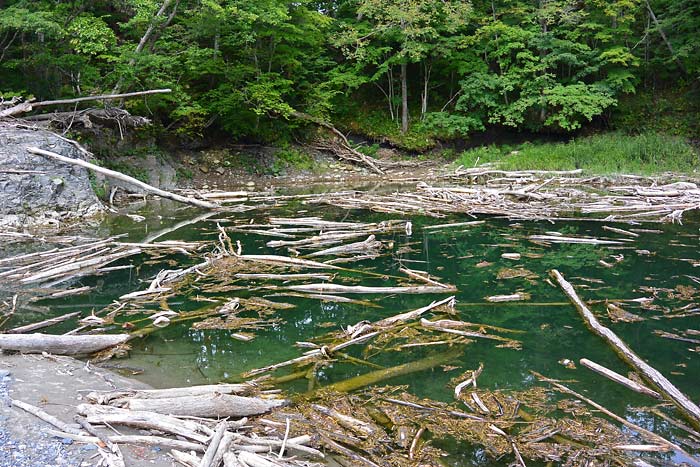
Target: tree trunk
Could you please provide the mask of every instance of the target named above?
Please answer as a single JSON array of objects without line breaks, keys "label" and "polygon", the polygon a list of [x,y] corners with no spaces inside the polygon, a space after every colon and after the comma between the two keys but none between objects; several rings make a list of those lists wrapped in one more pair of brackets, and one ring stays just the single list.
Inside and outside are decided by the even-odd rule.
[{"label": "tree trunk", "polygon": [[408,100],[407,77],[407,64],[402,62],[401,67],[401,86],[402,108],[402,128],[401,126],[402,133],[406,133],[408,130],[409,115],[408,110]]},{"label": "tree trunk", "polygon": [[669,40],[661,26],[648,0],[646,0],[646,6],[649,13],[650,17],[654,23],[664,43],[667,47],[673,59],[683,73],[684,74],[688,74],[682,62],[676,57],[675,52]]},{"label": "tree trunk", "polygon": [[421,102],[421,119],[423,119],[428,109],[428,102],[429,86],[431,70],[432,66],[424,62],[424,71],[423,90]]}]

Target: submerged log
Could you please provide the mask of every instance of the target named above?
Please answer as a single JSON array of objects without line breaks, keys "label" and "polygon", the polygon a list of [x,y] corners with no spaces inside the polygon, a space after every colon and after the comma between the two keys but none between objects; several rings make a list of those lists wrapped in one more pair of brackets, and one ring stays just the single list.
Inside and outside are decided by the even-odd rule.
[{"label": "submerged log", "polygon": [[40,353],[45,352],[60,355],[81,355],[93,353],[126,342],[131,336],[127,334],[101,335],[52,335],[37,333],[30,334],[0,334],[0,349],[16,351],[27,353]]},{"label": "submerged log", "polygon": [[700,408],[656,369],[647,363],[637,355],[611,330],[600,323],[592,312],[578,296],[572,285],[555,269],[550,272],[562,289],[566,293],[581,315],[589,329],[607,342],[625,362],[637,371],[666,397],[676,405],[680,411],[696,428],[700,426]]},{"label": "submerged log", "polygon": [[396,377],[430,369],[453,360],[462,355],[462,350],[454,349],[447,352],[432,356],[427,357],[416,361],[398,365],[393,367],[371,372],[342,381],[334,383],[323,388],[330,390],[341,392],[349,392]]},{"label": "submerged log", "polygon": [[28,147],[27,151],[31,153],[48,157],[70,164],[77,165],[86,168],[104,175],[136,186],[145,191],[154,195],[203,208],[210,209],[214,209],[220,206],[214,203],[180,195],[159,189],[134,178],[116,171],[104,168],[83,160],[66,157],[53,152],[34,147]]},{"label": "submerged log", "polygon": [[287,289],[301,292],[316,293],[338,293],[361,294],[393,294],[397,293],[412,294],[437,293],[448,293],[457,291],[455,286],[444,287],[430,286],[382,287],[350,286],[337,284],[323,283],[318,284],[311,284],[290,286],[286,287]]}]

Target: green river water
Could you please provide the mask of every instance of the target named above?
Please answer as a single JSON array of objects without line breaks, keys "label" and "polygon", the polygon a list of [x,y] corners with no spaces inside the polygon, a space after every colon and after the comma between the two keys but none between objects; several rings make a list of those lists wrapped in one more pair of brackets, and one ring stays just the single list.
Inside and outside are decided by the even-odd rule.
[{"label": "green river water", "polygon": [[[627,300],[653,297],[652,307],[636,302],[622,302],[625,310],[643,317],[645,321],[611,323],[605,312],[605,303],[592,304],[592,309],[633,349],[695,401],[700,400],[700,345],[662,338],[654,334],[655,329],[673,332],[700,328],[700,284],[695,281],[700,274],[699,218],[685,217],[684,225],[654,224],[627,225],[594,221],[558,222],[515,222],[490,217],[481,225],[426,231],[422,226],[472,220],[464,215],[441,219],[413,216],[413,234],[397,233],[378,235],[380,241],[393,241],[393,248],[381,257],[352,264],[348,267],[399,276],[399,265],[425,271],[456,287],[458,319],[519,330],[522,349],[497,348],[492,341],[479,340],[470,344],[454,367],[439,367],[386,382],[390,384],[406,384],[413,394],[448,401],[453,399],[449,379],[482,363],[485,367],[478,384],[483,388],[520,390],[539,384],[529,371],[567,380],[576,379],[569,386],[629,419],[668,437],[678,435],[669,424],[637,409],[654,402],[606,379],[577,364],[580,358],[587,358],[627,375],[628,368],[604,342],[588,330],[562,290],[547,282],[548,272],[554,267],[563,273],[584,300]],[[448,295],[374,295],[352,297],[371,301],[375,306],[327,302],[297,297],[269,297],[296,305],[277,314],[284,321],[270,329],[255,332],[256,338],[249,342],[234,340],[226,330],[192,330],[189,323],[171,325],[142,339],[133,341],[129,359],[112,360],[109,364],[142,370],[136,377],[156,387],[165,387],[239,380],[241,372],[301,355],[293,345],[362,320],[375,320],[423,306]],[[82,279],[72,286],[90,285],[93,291],[80,296],[34,303],[43,313],[27,311],[12,320],[13,326],[76,310],[97,311],[125,293],[143,289],[160,269],[190,265],[197,260],[176,254],[144,265],[145,255],[127,260],[139,267]],[[164,202],[146,204],[132,211],[147,218],[139,223],[121,214],[110,217],[92,232],[100,236],[128,232],[127,241],[139,242],[153,233],[199,215],[198,211]],[[216,219],[264,223],[269,216],[285,217],[318,216],[326,220],[373,222],[401,217],[357,210],[353,211],[296,203],[242,213],[216,214]],[[619,239],[625,237],[602,229],[602,225],[651,230],[622,245],[607,246],[560,244],[545,246],[528,241],[528,235],[554,233]],[[216,222],[205,220],[177,229],[158,240],[216,240]],[[321,386],[366,372],[366,367],[347,364],[332,364],[319,371],[318,380]],[[231,233],[232,240],[241,240],[245,254],[288,254],[285,250],[265,247],[270,238],[252,234]],[[377,355],[372,361],[386,367],[414,360],[436,351],[425,347]],[[169,307],[176,311],[194,310],[204,305],[192,296],[177,296],[168,300]],[[486,296],[518,292],[530,293],[530,301],[503,303],[485,303]],[[484,462],[477,450],[465,449],[449,461],[455,465],[475,465]],[[266,297],[270,292],[252,289],[263,282],[246,282],[250,287],[228,293],[230,297]],[[533,272],[528,278],[498,279],[499,271],[521,267]],[[363,285],[394,285],[395,281],[357,275]],[[305,392],[308,383],[304,379],[285,386],[291,392]],[[664,316],[685,306],[689,317],[671,318]],[[75,321],[51,328],[49,333],[73,329]],[[503,259],[501,253],[522,253],[521,260]],[[577,369],[570,369],[558,362],[564,358],[574,361]],[[276,374],[285,375],[293,370],[281,369]],[[118,317],[119,322],[140,316]],[[614,266],[601,266],[600,259]],[[361,348],[350,352],[359,356]],[[12,254],[23,252],[14,247]]]}]

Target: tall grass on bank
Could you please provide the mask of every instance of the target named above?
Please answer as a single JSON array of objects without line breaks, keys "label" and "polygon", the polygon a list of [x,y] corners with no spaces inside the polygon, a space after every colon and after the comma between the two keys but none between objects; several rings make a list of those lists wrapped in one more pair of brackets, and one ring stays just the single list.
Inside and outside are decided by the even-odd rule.
[{"label": "tall grass on bank", "polygon": [[609,133],[578,138],[566,143],[527,143],[517,147],[499,146],[482,147],[466,151],[455,161],[455,165],[470,167],[488,163],[505,170],[564,170],[583,169],[589,173],[602,174],[629,173],[650,175],[664,172],[697,173],[700,169],[700,155],[684,138],[653,133],[634,135],[627,135],[620,133]]}]

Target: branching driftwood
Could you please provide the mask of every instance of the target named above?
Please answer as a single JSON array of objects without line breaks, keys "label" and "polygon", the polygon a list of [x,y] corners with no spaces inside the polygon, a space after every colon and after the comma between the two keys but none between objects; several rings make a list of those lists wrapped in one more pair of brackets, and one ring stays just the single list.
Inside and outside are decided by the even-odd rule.
[{"label": "branching driftwood", "polygon": [[27,113],[37,108],[42,107],[57,105],[74,104],[82,102],[100,100],[110,100],[127,98],[155,94],[170,93],[172,89],[159,89],[155,90],[151,90],[119,94],[113,94],[93,96],[88,96],[76,98],[36,102],[30,100],[0,111],[0,118],[11,117]]}]

